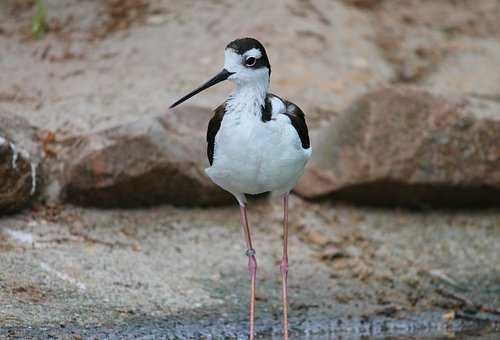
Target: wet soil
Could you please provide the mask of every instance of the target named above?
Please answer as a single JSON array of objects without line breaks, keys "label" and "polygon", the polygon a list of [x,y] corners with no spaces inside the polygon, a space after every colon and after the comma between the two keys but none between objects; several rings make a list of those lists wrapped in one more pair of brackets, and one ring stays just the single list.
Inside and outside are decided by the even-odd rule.
[{"label": "wet soil", "polygon": [[[328,319],[324,313],[310,311],[301,315],[295,316],[290,319],[289,335],[294,338],[313,339],[337,338],[344,339],[365,339],[369,338],[384,339],[440,339],[447,338],[462,339],[479,338],[484,340],[491,339],[497,339],[500,333],[500,325],[494,325],[487,320],[482,321],[460,320],[449,322],[443,322],[441,315],[420,315],[411,319],[403,320],[380,317],[366,318]],[[136,317],[117,325],[89,325],[85,326],[69,325],[62,325],[18,328],[12,328],[0,330],[0,336],[8,336],[14,338],[39,337],[51,337],[55,338],[68,337],[119,339],[154,339],[160,337],[166,339],[209,339],[230,338],[245,339],[249,336],[245,330],[247,323],[242,315],[237,319],[223,320],[227,317],[214,311],[207,311],[163,318]],[[256,333],[259,339],[281,339],[281,325],[277,315],[265,314],[257,319]]]}]

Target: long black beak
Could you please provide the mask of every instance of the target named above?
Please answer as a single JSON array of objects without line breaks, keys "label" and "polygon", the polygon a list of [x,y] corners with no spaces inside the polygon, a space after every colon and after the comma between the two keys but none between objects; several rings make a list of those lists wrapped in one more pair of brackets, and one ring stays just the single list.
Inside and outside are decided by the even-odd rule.
[{"label": "long black beak", "polygon": [[234,73],[228,71],[224,69],[216,75],[211,79],[193,91],[183,97],[171,105],[170,108],[172,108],[178,105],[192,97],[202,91],[216,84],[225,80]]}]

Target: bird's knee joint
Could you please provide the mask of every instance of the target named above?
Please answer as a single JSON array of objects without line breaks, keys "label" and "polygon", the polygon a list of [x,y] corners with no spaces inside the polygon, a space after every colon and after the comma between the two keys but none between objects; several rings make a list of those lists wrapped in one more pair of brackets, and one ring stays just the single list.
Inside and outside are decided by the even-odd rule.
[{"label": "bird's knee joint", "polygon": [[280,265],[280,270],[282,274],[287,274],[288,272],[288,262],[281,262]]},{"label": "bird's knee joint", "polygon": [[252,248],[248,249],[247,249],[245,253],[246,256],[248,257],[252,257],[256,255],[256,251]]}]

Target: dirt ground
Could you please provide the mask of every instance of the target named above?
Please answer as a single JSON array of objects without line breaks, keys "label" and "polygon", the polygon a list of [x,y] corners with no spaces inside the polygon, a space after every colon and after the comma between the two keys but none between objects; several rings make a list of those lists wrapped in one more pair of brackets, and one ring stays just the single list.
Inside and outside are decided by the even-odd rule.
[{"label": "dirt ground", "polygon": [[[488,77],[498,52],[496,14],[486,8],[478,13],[465,11],[468,1],[452,17],[447,6],[435,11],[428,4],[417,11],[418,1],[405,8],[392,1],[277,1],[125,1],[125,9],[113,1],[91,1],[47,0],[47,26],[44,38],[35,41],[29,32],[32,9],[29,1],[0,2],[0,109],[26,117],[35,126],[54,132],[57,137],[85,133],[165,112],[172,100],[209,78],[222,66],[222,48],[237,36],[250,35],[264,41],[272,62],[272,90],[299,103],[306,113],[312,130],[334,119],[355,97],[377,86],[397,82],[411,82],[444,92],[467,93],[496,100],[495,81]],[[37,205],[24,213],[0,219],[0,338],[158,338],[245,338],[248,278],[237,208],[185,209],[166,206],[132,210],[99,210],[74,207]],[[290,269],[291,333],[298,338],[458,338],[497,339],[500,329],[500,210],[459,211],[382,209],[348,206],[330,202],[311,203],[291,196]],[[258,260],[257,332],[264,338],[280,338],[280,277],[277,263],[281,252],[281,210],[277,196],[250,202],[250,214]],[[194,105],[217,107],[230,89],[225,84],[193,99]],[[466,63],[478,47],[488,62],[473,64],[471,72],[458,75],[454,65]],[[464,51],[463,55],[449,57],[450,51]],[[436,15],[444,20],[431,20]]]},{"label": "dirt ground", "polygon": [[[321,1],[327,15],[308,2],[277,1],[270,7],[263,2],[199,1],[148,1],[147,15],[133,22],[128,30],[115,30],[103,37],[109,12],[97,1],[47,1],[47,21],[56,20],[62,28],[55,32],[49,31],[43,39],[34,41],[26,31],[29,26],[31,11],[22,11],[14,15],[7,15],[1,26],[4,33],[0,35],[0,69],[9,76],[0,85],[0,103],[4,109],[23,115],[36,125],[55,132],[59,136],[88,132],[135,120],[139,117],[162,114],[177,97],[213,76],[222,67],[224,46],[237,37],[251,35],[263,41],[270,56],[272,65],[272,90],[297,102],[307,112],[311,128],[331,118],[367,89],[384,83],[394,74],[369,37],[373,34],[370,19],[355,9],[334,1]],[[192,100],[193,104],[211,108],[216,107],[224,100],[230,88],[230,84],[223,84]],[[7,4],[2,4],[4,17],[9,13]],[[294,28],[290,29],[287,20],[293,20]],[[349,30],[341,29],[346,26],[352,26]]]},{"label": "dirt ground", "polygon": [[[163,206],[137,210],[96,210],[67,207],[61,210],[41,210],[3,219],[0,224],[0,273],[1,335],[73,334],[82,336],[99,335],[106,337],[113,334],[154,336],[159,334],[194,338],[200,334],[244,336],[248,291],[248,277],[237,208],[182,209]],[[348,336],[381,335],[449,336],[464,331],[485,332],[499,328],[498,312],[500,308],[500,247],[500,214],[496,211],[465,212],[382,210],[336,205],[331,203],[313,204],[291,197],[290,269],[291,329],[296,334],[344,334]],[[258,259],[258,332],[263,335],[279,335],[280,299],[280,280],[278,264],[281,248],[281,209],[277,197],[252,202],[250,213]]]}]

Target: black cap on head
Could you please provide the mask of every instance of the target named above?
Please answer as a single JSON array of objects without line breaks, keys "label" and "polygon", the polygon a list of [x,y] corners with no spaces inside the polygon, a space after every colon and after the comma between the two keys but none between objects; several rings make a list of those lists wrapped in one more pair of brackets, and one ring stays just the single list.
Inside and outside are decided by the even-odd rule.
[{"label": "black cap on head", "polygon": [[[255,39],[251,38],[243,38],[235,40],[228,44],[226,48],[230,48],[234,50],[239,54],[242,55],[246,52],[254,48],[259,50],[261,53],[261,57],[259,58],[252,56],[247,56],[243,63],[245,67],[256,69],[267,67],[270,77],[271,69],[265,49],[261,43]],[[180,99],[170,106],[171,109],[206,89],[229,78],[229,77],[236,73],[223,69],[221,71],[208,81],[196,89],[192,91]]]},{"label": "black cap on head", "polygon": [[235,50],[238,54],[242,55],[249,50],[253,49],[253,48],[257,49],[261,51],[262,57],[257,60],[254,66],[256,68],[263,67],[267,67],[269,70],[269,76],[271,73],[271,68],[267,54],[265,49],[263,45],[257,40],[253,38],[246,37],[246,38],[237,39],[229,43],[226,47]]}]

